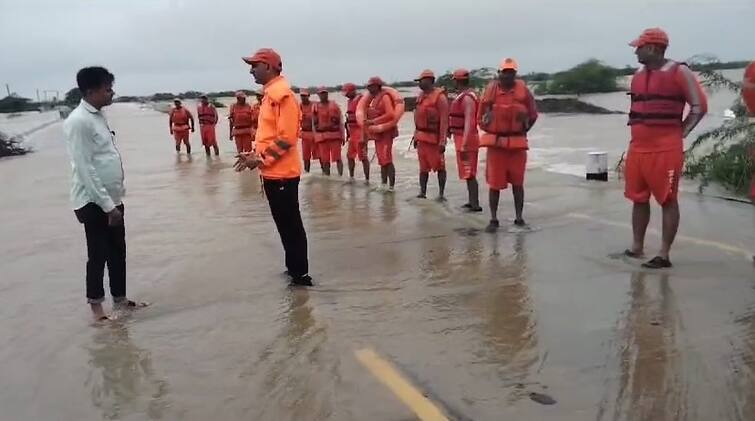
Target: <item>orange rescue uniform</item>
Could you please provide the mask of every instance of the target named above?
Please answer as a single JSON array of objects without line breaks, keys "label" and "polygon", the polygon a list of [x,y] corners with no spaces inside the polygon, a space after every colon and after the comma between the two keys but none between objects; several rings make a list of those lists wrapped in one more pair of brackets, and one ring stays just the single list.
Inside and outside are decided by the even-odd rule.
[{"label": "orange rescue uniform", "polygon": [[211,103],[204,107],[201,103],[197,105],[197,114],[200,126],[200,133],[203,145],[206,146],[217,146],[216,131],[216,125],[218,121],[218,116],[216,108]]},{"label": "orange rescue uniform", "polygon": [[477,110],[480,102],[472,89],[468,89],[458,95],[451,104],[449,112],[449,131],[453,137],[457,160],[457,166],[460,179],[467,180],[475,178],[477,174],[479,147],[479,136],[477,128]]},{"label": "orange rescue uniform", "polygon": [[367,142],[362,142],[362,129],[357,122],[356,115],[356,109],[362,96],[361,94],[356,96],[352,99],[348,99],[346,115],[346,126],[348,130],[348,143],[347,158],[354,161],[357,157],[361,161],[367,160]]},{"label": "orange rescue uniform", "polygon": [[316,133],[315,140],[317,143],[320,161],[323,163],[338,162],[342,160],[341,153],[341,148],[345,141],[344,127],[340,108],[333,100],[326,103],[316,103],[314,109],[314,118]]},{"label": "orange rescue uniform", "polygon": [[319,156],[315,143],[314,121],[313,119],[314,103],[310,102],[309,104],[300,104],[301,120],[301,131],[302,151],[304,161],[316,160]]},{"label": "orange rescue uniform", "polygon": [[429,93],[422,92],[417,99],[417,105],[414,113],[415,127],[414,139],[416,140],[420,172],[425,173],[433,171],[445,171],[445,162],[444,155],[441,151],[441,145],[445,147],[448,130],[448,102],[443,90],[434,87]]},{"label": "orange rescue uniform", "polygon": [[180,108],[173,108],[169,114],[169,118],[171,123],[176,146],[180,146],[182,142],[188,145],[189,139],[189,129],[190,131],[189,120],[193,117],[189,110],[184,107]]},{"label": "orange rescue uniform", "polygon": [[487,87],[480,102],[478,117],[483,133],[480,139],[480,146],[487,147],[486,170],[486,181],[491,190],[505,190],[509,184],[516,187],[521,187],[524,183],[528,145],[527,132],[537,120],[538,115],[534,98],[523,80],[517,79],[513,87],[508,89],[502,87],[497,80],[491,82]]},{"label": "orange rescue uniform", "polygon": [[247,103],[241,104],[236,103],[232,104],[228,115],[232,125],[232,134],[233,135],[238,153],[253,151],[253,143],[254,135],[253,128],[255,124],[253,107]]},{"label": "orange rescue uniform", "polygon": [[657,70],[648,70],[643,67],[636,72],[632,80],[630,94],[632,101],[628,123],[631,129],[631,139],[627,155],[625,174],[625,197],[636,203],[647,203],[652,195],[660,205],[676,200],[683,164],[683,114],[686,103],[690,108],[689,118],[699,121],[707,111],[707,100],[702,88],[693,73],[686,65],[669,60],[663,67]]},{"label": "orange rescue uniform", "polygon": [[[382,89],[375,97],[371,98],[370,102],[367,106],[367,119],[374,124],[381,124],[386,123],[392,120],[394,110],[393,102],[389,94]],[[394,138],[398,136],[398,129],[396,128],[380,133],[372,133],[368,130],[364,130],[368,140],[375,140],[375,151],[378,159],[378,163],[381,167],[393,163],[392,151]]]}]

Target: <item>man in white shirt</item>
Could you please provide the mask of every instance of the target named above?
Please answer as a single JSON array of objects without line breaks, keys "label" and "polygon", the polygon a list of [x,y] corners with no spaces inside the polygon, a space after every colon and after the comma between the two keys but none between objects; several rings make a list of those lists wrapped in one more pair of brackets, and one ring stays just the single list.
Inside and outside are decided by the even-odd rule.
[{"label": "man in white shirt", "polygon": [[88,259],[86,270],[86,295],[96,320],[109,319],[103,308],[104,294],[103,282],[105,265],[107,264],[110,283],[110,290],[114,303],[114,308],[135,308],[142,305],[126,299],[126,248],[122,198],[125,194],[123,168],[120,154],[115,145],[114,132],[110,129],[101,109],[112,104],[114,76],[106,69],[101,67],[87,67],[77,72],[77,83],[83,97],[78,107],[72,111],[63,126],[72,168],[71,201],[77,218],[84,226],[87,243]]}]

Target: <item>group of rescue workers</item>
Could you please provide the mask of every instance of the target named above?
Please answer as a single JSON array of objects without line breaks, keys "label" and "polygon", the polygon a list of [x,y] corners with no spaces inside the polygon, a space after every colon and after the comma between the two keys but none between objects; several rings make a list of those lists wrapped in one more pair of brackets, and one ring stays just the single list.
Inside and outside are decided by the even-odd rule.
[{"label": "group of rescue workers", "polygon": [[[310,91],[305,89],[299,91],[300,103],[280,73],[283,63],[273,50],[263,49],[244,60],[251,65],[256,80],[266,88],[257,95],[258,104],[249,105],[243,92],[238,92],[229,114],[231,137],[235,139],[239,159],[234,167],[239,170],[259,168],[264,182],[296,181],[297,187],[302,168],[309,173],[312,160],[319,160],[323,174],[331,175],[331,164],[335,162],[339,177],[343,175],[342,148],[346,144],[349,176],[354,178],[357,159],[361,162],[366,183],[371,178],[367,144],[372,141],[381,171],[381,190],[394,191],[396,173],[392,153],[394,140],[398,135],[398,123],[405,110],[404,100],[398,91],[386,85],[380,77],[371,77],[366,84],[366,92],[360,93],[353,83],[344,84],[341,91],[347,99],[345,116],[324,87],[317,88],[318,102],[310,102]],[[490,222],[486,230],[494,233],[500,225],[497,216],[500,191],[512,186],[516,226],[523,226],[524,184],[529,132],[539,117],[535,101],[525,82],[517,77],[518,63],[507,57],[498,65],[498,78],[491,80],[479,96],[470,83],[470,71],[461,68],[453,72],[455,94],[450,101],[446,91],[435,86],[436,77],[431,70],[425,70],[415,79],[421,91],[416,103],[412,143],[418,154],[420,190],[418,198],[426,198],[429,173],[438,173],[439,201],[443,201],[446,181],[445,150],[449,137],[454,141],[459,178],[465,182],[468,190],[468,202],[462,206],[469,212],[481,212],[477,174],[479,148],[486,148],[486,179],[489,189]],[[694,74],[685,64],[666,59],[665,54],[669,41],[667,34],[659,28],[650,28],[631,43],[642,66],[633,77],[630,89],[631,105],[629,116],[631,139],[627,153],[625,195],[632,202],[633,244],[623,253],[630,258],[644,258],[644,240],[650,217],[650,196],[654,197],[663,210],[662,246],[658,254],[642,265],[649,268],[670,268],[669,252],[679,225],[678,189],[683,163],[683,140],[707,113],[707,99]],[[197,110],[203,144],[209,156],[211,147],[218,153],[214,127],[218,120],[217,112],[204,95]],[[188,132],[195,130],[191,114],[178,101],[170,114],[171,133],[175,136],[177,152],[183,141],[189,151]],[[272,200],[271,208],[287,253],[287,266],[293,252],[306,255],[306,234],[288,234],[285,219],[277,217]],[[278,73],[272,75],[279,98],[270,97],[269,81],[256,73],[272,69]],[[296,103],[296,111],[287,110],[289,118],[296,121],[296,132],[281,130],[281,124],[291,129],[292,121],[283,122],[283,109]],[[294,276],[302,276],[307,270],[288,268]],[[298,216],[298,201],[290,197],[289,206],[295,206]],[[302,224],[299,216],[294,224],[298,233]],[[301,141],[301,159],[298,152],[297,141]]]}]

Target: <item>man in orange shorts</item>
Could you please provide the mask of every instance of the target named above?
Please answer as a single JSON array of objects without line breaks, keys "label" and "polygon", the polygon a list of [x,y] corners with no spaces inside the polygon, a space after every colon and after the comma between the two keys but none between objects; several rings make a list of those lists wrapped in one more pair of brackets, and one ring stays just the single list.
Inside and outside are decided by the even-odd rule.
[{"label": "man in orange shorts", "polygon": [[220,155],[216,137],[216,125],[218,121],[218,116],[217,111],[214,105],[210,103],[207,95],[202,95],[200,98],[200,102],[197,106],[197,114],[200,126],[200,133],[202,142],[207,156],[210,156],[210,148],[212,147],[216,156]]},{"label": "man in orange shorts", "polygon": [[327,176],[331,175],[331,163],[335,161],[339,177],[343,175],[343,166],[341,149],[345,142],[345,131],[343,123],[343,119],[340,108],[335,102],[329,100],[329,93],[325,87],[318,88],[319,103],[315,104],[314,113],[314,118],[316,133],[315,139],[324,173]]},{"label": "man in orange shorts", "polygon": [[370,104],[367,104],[365,127],[365,134],[366,140],[375,140],[375,149],[379,164],[381,168],[381,179],[382,187],[388,186],[388,191],[393,191],[395,187],[396,170],[393,161],[392,151],[394,139],[398,136],[398,128],[395,126],[381,133],[371,133],[369,127],[373,125],[377,125],[386,123],[392,120],[395,109],[391,98],[389,94],[383,90],[384,83],[380,77],[375,76],[370,78],[367,84],[367,88],[371,96]]},{"label": "man in orange shorts", "polygon": [[501,191],[511,184],[515,208],[515,226],[526,226],[522,215],[524,202],[524,179],[526,166],[528,145],[527,133],[536,122],[538,115],[534,98],[523,80],[517,78],[518,64],[514,59],[508,58],[502,61],[499,67],[498,78],[488,84],[481,100],[478,113],[479,123],[483,131],[479,145],[487,148],[486,178],[489,188],[489,196],[491,219],[486,231],[495,233],[500,225],[496,215]]},{"label": "man in orange shorts", "polygon": [[305,89],[301,89],[299,93],[301,101],[299,105],[301,114],[300,132],[302,148],[304,171],[310,173],[311,160],[317,160],[319,156],[315,143],[315,133],[313,115],[314,105],[310,100],[310,95],[309,91]]},{"label": "man in orange shorts", "polygon": [[356,115],[357,106],[363,95],[357,93],[356,86],[352,83],[345,83],[342,88],[343,93],[347,100],[346,122],[345,125],[348,142],[347,158],[350,178],[353,179],[355,175],[356,159],[358,158],[362,163],[366,184],[369,184],[370,164],[367,152],[367,142],[362,142],[362,131],[357,122]]},{"label": "man in orange shorts", "polygon": [[239,90],[236,94],[237,103],[231,104],[229,112],[229,128],[230,132],[229,137],[231,140],[235,140],[236,147],[239,154],[253,151],[253,126],[255,125],[253,108],[246,100],[246,93]]},{"label": "man in orange shorts", "polygon": [[189,140],[189,131],[194,132],[194,120],[192,115],[189,110],[182,106],[182,101],[177,98],[174,101],[174,107],[169,114],[169,126],[170,134],[174,136],[176,152],[180,153],[181,146],[182,142],[186,147],[187,154],[191,156],[191,146]]},{"label": "man in orange shorts", "polygon": [[479,189],[476,177],[477,173],[479,144],[479,136],[477,128],[477,112],[479,101],[475,92],[469,85],[470,72],[465,69],[457,69],[452,76],[458,94],[451,104],[449,112],[449,131],[453,137],[456,151],[459,178],[466,181],[469,201],[461,207],[470,212],[482,212],[483,209],[479,206]]},{"label": "man in orange shorts", "polygon": [[444,156],[448,131],[448,102],[444,92],[440,89],[435,87],[435,74],[430,70],[424,70],[415,80],[419,85],[421,93],[417,99],[417,104],[414,113],[415,130],[413,138],[413,143],[418,152],[420,191],[418,198],[426,198],[427,188],[430,172],[438,172],[439,192],[438,201],[445,201],[444,193],[447,176]]},{"label": "man in orange shorts", "polygon": [[[665,52],[669,44],[667,33],[658,28],[651,28],[644,31],[630,46],[635,47],[638,62],[643,65],[633,76],[630,89],[631,105],[628,124],[631,129],[631,139],[628,150],[626,165],[625,196],[634,203],[632,215],[633,243],[630,249],[625,250],[626,255],[633,258],[643,258],[645,236],[651,213],[649,202],[651,194],[663,209],[662,246],[657,256],[642,265],[647,268],[667,268],[672,266],[669,256],[670,249],[676,235],[679,223],[678,188],[683,166],[683,140],[701,120],[707,111],[707,99],[696,77],[686,65],[665,58]],[[685,119],[683,113],[688,103],[690,110]]]}]

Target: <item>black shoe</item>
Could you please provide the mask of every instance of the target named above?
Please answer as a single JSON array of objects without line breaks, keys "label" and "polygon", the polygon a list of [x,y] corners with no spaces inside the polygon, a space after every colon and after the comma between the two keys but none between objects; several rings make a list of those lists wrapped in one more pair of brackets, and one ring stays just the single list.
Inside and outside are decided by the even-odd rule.
[{"label": "black shoe", "polygon": [[526,222],[522,219],[517,219],[514,221],[514,225],[521,227],[522,227],[526,226]]},{"label": "black shoe", "polygon": [[479,206],[474,207],[470,205],[469,206],[465,208],[467,213],[476,213],[483,212],[483,208]]},{"label": "black shoe", "polygon": [[499,221],[497,220],[491,220],[489,224],[485,229],[486,232],[490,233],[494,233],[498,230],[499,226]]},{"label": "black shoe", "polygon": [[647,262],[642,264],[642,267],[652,269],[660,269],[673,267],[669,259],[664,258],[660,256],[656,256]]},{"label": "black shoe", "polygon": [[300,286],[305,286],[309,287],[314,286],[311,276],[307,275],[302,275],[304,276],[293,277],[290,282],[291,285]]},{"label": "black shoe", "polygon": [[427,198],[426,194],[422,193],[421,193],[417,195],[416,198],[421,199],[425,199]]},{"label": "black shoe", "polygon": [[472,207],[473,206],[469,203],[465,203],[465,204],[461,206],[461,208],[466,209],[471,209]]}]

